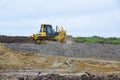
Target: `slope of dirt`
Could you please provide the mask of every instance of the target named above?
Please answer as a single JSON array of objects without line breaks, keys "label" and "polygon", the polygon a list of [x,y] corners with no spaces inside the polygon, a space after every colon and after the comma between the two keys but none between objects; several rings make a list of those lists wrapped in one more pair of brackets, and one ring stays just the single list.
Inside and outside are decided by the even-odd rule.
[{"label": "slope of dirt", "polygon": [[[119,59],[120,55],[120,45],[106,44],[102,43],[104,44],[96,43],[78,43],[74,42],[73,37],[71,36],[67,36],[66,39],[67,42],[63,44],[59,43],[55,43],[43,44],[39,45],[33,44],[35,42],[28,37],[26,36],[0,36],[0,42],[4,43],[5,46],[17,51],[29,52],[33,52],[43,54],[50,54],[63,56],[74,57],[84,57],[89,58],[87,57],[98,58],[104,58],[115,59]],[[32,44],[29,44],[30,43]]]},{"label": "slope of dirt", "polygon": [[120,61],[101,60],[91,59],[89,59],[85,58],[87,59],[74,58],[58,56],[46,55],[31,53],[27,53],[17,52],[9,49],[0,44],[0,70],[12,70],[29,69],[49,69],[45,72],[60,73],[77,73],[86,72],[97,73],[95,74],[100,73],[104,74],[109,73],[118,73],[119,75],[120,67]]},{"label": "slope of dirt", "polygon": [[42,44],[38,45],[34,44],[28,44],[12,43],[4,43],[5,46],[17,51],[28,52],[33,52],[43,54],[48,54],[57,55],[71,57],[76,57],[95,58],[116,59],[120,59],[120,45],[105,44],[93,43],[89,44],[85,43],[78,43],[72,42],[74,43],[69,42],[71,43],[63,43],[65,44],[60,43],[56,43]]}]

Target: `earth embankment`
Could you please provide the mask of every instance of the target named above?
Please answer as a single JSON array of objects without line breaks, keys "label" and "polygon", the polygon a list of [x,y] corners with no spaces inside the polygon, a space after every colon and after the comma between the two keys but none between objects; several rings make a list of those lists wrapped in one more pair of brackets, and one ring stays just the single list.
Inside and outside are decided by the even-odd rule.
[{"label": "earth embankment", "polygon": [[120,45],[107,44],[93,43],[78,43],[75,42],[71,43],[56,43],[42,44],[38,45],[34,44],[20,43],[4,43],[5,46],[12,49],[17,51],[28,52],[34,52],[40,54],[48,54],[64,56],[73,57],[81,57],[90,58],[88,57],[93,58],[100,58],[115,59],[119,59],[120,57]]}]

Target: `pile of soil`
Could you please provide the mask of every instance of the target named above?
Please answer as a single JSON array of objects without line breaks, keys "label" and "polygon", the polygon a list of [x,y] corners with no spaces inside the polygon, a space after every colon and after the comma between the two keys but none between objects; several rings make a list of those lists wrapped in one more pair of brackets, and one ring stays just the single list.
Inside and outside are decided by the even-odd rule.
[{"label": "pile of soil", "polygon": [[34,44],[29,44],[13,43],[4,43],[5,46],[14,50],[24,52],[32,52],[40,54],[57,55],[61,56],[74,57],[90,58],[109,59],[116,59],[120,60],[120,45],[107,44],[93,43],[89,44],[85,43],[77,43],[73,42],[75,43],[56,43],[42,44],[38,45]]},{"label": "pile of soil", "polygon": [[[62,56],[73,57],[81,57],[90,58],[88,57],[92,58],[113,59],[119,59],[120,57],[120,45],[107,44],[101,43],[103,44],[99,43],[78,43],[74,42],[73,37],[71,36],[67,36],[66,39],[67,42],[65,43],[56,43],[42,44],[38,45],[34,44],[34,41],[28,37],[22,36],[0,36],[0,42],[4,43],[5,46],[14,50],[18,51],[27,52],[31,52],[43,54],[49,54]],[[32,44],[29,44],[30,43]]]},{"label": "pile of soil", "polygon": [[26,36],[2,36],[1,34],[0,38],[0,42],[3,43],[34,43],[34,41],[28,37]]},{"label": "pile of soil", "polygon": [[12,70],[25,69],[30,68],[28,69],[44,68],[51,63],[45,63],[46,61],[46,57],[43,55],[44,56],[33,53],[27,53],[17,52],[12,50],[5,47],[1,44],[0,45],[0,70]]}]

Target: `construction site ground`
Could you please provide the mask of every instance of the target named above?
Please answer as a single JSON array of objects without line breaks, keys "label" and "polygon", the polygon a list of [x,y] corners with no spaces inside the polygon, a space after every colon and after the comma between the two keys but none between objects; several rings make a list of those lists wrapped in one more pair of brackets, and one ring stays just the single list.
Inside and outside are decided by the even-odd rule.
[{"label": "construction site ground", "polygon": [[[120,74],[120,58],[119,60],[120,54],[120,45],[103,44],[99,44],[91,43],[93,44],[79,43],[74,42],[62,43],[53,43],[37,45],[33,43],[21,43],[15,42],[17,43],[12,42],[14,43],[1,43],[0,46],[0,79],[3,80],[26,80],[27,77],[31,78],[27,80],[76,80],[76,77],[73,76],[81,76],[78,80],[84,80],[80,78],[87,72],[91,74],[99,75],[104,76],[110,77],[106,75],[112,74],[112,78],[113,77],[115,78],[111,80],[119,80],[118,77]],[[49,77],[49,76],[57,78],[59,77],[62,78],[60,79],[52,79],[52,78],[47,79],[43,79],[39,76],[37,76],[39,72],[42,74],[40,74],[43,78],[45,74],[47,78]],[[60,76],[64,76],[65,78],[66,79],[62,79],[63,77]],[[103,80],[109,80],[107,79],[100,79]],[[70,79],[70,76],[72,76],[72,79]],[[89,79],[83,79],[86,80],[91,80]],[[65,76],[69,76],[69,78],[67,77]]]}]

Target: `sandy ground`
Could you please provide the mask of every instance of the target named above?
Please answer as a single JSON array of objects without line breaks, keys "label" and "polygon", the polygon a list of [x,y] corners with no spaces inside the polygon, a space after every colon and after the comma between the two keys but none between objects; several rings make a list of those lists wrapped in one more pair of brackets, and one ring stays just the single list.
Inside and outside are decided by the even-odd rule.
[{"label": "sandy ground", "polygon": [[38,69],[44,73],[58,73],[63,74],[78,73],[82,73],[87,72],[99,74],[115,73],[119,74],[120,72],[120,61],[114,60],[107,60],[91,58],[76,58],[68,57],[58,56],[48,55],[32,53],[26,53],[14,51],[5,47],[1,44],[0,45],[0,67],[1,73],[3,70],[3,72],[7,70],[9,71],[9,70],[13,71],[11,70],[34,70]]}]

